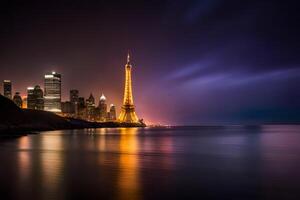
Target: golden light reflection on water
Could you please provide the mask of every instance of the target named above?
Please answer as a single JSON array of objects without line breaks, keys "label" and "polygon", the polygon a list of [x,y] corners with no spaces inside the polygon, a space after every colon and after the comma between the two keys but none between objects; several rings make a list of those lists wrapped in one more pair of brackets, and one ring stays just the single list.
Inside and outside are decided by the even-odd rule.
[{"label": "golden light reflection on water", "polygon": [[23,150],[26,149],[30,149],[31,145],[29,138],[26,136],[22,137],[19,139],[19,141],[18,145],[19,149]]},{"label": "golden light reflection on water", "polygon": [[118,195],[119,199],[132,199],[130,200],[140,199],[140,194],[139,171],[139,157],[138,153],[139,149],[139,144],[137,136],[136,137],[137,132],[136,128],[123,128],[119,130],[121,134],[120,139],[120,150],[119,175],[118,179],[119,191]]},{"label": "golden light reflection on water", "polygon": [[62,194],[65,175],[68,165],[67,158],[72,155],[66,153],[72,151],[76,152],[80,149],[86,152],[90,152],[88,161],[98,160],[99,170],[106,174],[106,169],[110,173],[112,168],[117,170],[113,172],[118,176],[108,177],[114,181],[113,187],[116,187],[116,193],[115,193],[117,199],[141,199],[142,195],[141,174],[141,153],[154,153],[158,151],[163,153],[162,156],[154,158],[150,156],[147,158],[149,167],[159,165],[166,169],[172,169],[173,162],[169,155],[174,151],[173,146],[173,140],[169,137],[163,137],[158,141],[138,135],[139,129],[135,128],[122,128],[118,129],[98,129],[90,131],[88,134],[69,134],[58,131],[48,133],[44,133],[37,136],[25,137],[19,140],[18,146],[21,150],[17,157],[20,164],[20,175],[24,180],[23,185],[34,178],[38,181],[41,198],[55,193],[55,197]]},{"label": "golden light reflection on water", "polygon": [[58,186],[60,176],[63,174],[61,173],[62,167],[62,162],[63,156],[62,152],[61,152],[63,147],[62,144],[62,136],[51,136],[45,135],[41,137],[41,149],[44,151],[40,154],[41,158],[42,172],[43,182],[47,188],[51,190],[56,189],[54,188]]},{"label": "golden light reflection on water", "polygon": [[101,151],[105,151],[106,149],[106,140],[105,136],[101,136],[99,140],[98,147],[99,150]]},{"label": "golden light reflection on water", "polygon": [[21,184],[25,183],[30,177],[31,162],[31,156],[29,151],[25,151],[29,149],[30,149],[31,145],[29,138],[26,136],[20,138],[18,144],[19,149],[21,150],[18,154],[19,169],[20,177]]},{"label": "golden light reflection on water", "polygon": [[[19,151],[17,157],[19,165],[19,178],[20,188],[22,189],[27,187],[28,182],[35,180],[39,182],[38,187],[31,189],[42,199],[47,198],[52,195],[59,190],[63,176],[62,167],[63,169],[63,152],[62,135],[53,132],[50,134],[45,133],[37,136],[36,140],[34,136],[31,137],[27,136],[19,139],[18,146]],[[58,193],[54,195],[57,197]]]}]

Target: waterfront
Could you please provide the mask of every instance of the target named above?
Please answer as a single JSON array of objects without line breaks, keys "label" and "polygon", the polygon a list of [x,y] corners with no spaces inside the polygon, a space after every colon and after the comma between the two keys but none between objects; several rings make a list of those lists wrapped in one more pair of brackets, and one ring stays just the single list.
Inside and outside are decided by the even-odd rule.
[{"label": "waterfront", "polygon": [[1,141],[0,146],[0,191],[3,199],[151,199],[300,199],[300,126],[292,125],[266,125],[249,127],[239,126],[213,127],[140,128],[96,129],[54,131],[21,137],[16,139]]}]

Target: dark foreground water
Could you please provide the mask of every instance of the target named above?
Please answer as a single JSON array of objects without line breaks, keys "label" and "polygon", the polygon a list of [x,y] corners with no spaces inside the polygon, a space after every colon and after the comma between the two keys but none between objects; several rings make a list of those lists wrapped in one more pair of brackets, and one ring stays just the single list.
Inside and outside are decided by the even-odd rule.
[{"label": "dark foreground water", "polygon": [[291,126],[287,126],[229,127],[199,127],[127,129],[110,129],[76,130],[45,132],[38,135],[32,135],[0,142],[0,199],[124,199],[128,200],[145,199],[269,199],[300,199],[300,126]]}]

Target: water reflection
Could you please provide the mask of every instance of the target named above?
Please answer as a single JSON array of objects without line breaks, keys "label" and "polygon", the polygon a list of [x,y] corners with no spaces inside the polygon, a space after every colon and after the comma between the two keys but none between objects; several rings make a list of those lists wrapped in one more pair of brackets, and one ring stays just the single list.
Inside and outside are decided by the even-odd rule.
[{"label": "water reflection", "polygon": [[[47,133],[40,135],[38,140],[33,139],[28,137],[23,137],[19,139],[18,148],[22,151],[18,152],[20,188],[24,191],[23,195],[35,196],[36,198],[41,199],[57,198],[60,194],[63,176],[63,164],[64,160],[63,153],[62,136],[59,131],[56,132],[51,132],[51,134],[47,134]],[[33,182],[37,183],[34,188],[28,188],[28,182]]]},{"label": "water reflection", "polygon": [[203,192],[213,199],[221,199],[227,195],[235,199],[250,199],[246,197],[257,199],[279,199],[290,199],[299,195],[300,183],[300,176],[298,172],[300,167],[300,126],[263,126],[254,129],[240,127],[212,129],[208,128],[140,129],[133,128],[115,129],[97,129],[66,131],[53,131],[21,138],[5,143],[1,146],[0,157],[2,164],[0,187],[0,192],[9,189],[13,198],[6,199],[134,199],[187,199],[191,193],[195,199],[208,199],[203,197]]},{"label": "water reflection", "polygon": [[53,136],[49,135],[43,135],[41,138],[41,147],[42,153],[40,154],[41,158],[41,165],[42,183],[43,183],[46,190],[53,191],[57,189],[59,187],[62,176],[63,159],[63,155],[62,148],[63,150],[62,141],[62,136],[60,135]]},{"label": "water reflection", "polygon": [[[298,126],[278,126],[263,126],[262,131],[260,143],[261,146],[262,164],[261,168],[262,172],[262,185],[265,192],[265,198],[271,199],[275,199],[279,196],[284,196],[289,197],[287,199],[296,199],[299,190],[294,186],[298,184],[295,179],[299,180],[300,176],[298,172],[300,166],[299,162],[300,158],[299,154],[300,150],[299,142],[300,144],[300,130]],[[281,190],[273,190],[273,188],[281,188]]]},{"label": "water reflection", "polygon": [[22,137],[18,140],[18,146],[20,150],[26,150],[31,148],[31,139],[30,141],[29,137],[24,137],[26,136]]},{"label": "water reflection", "polygon": [[30,149],[31,145],[30,140],[28,137],[21,137],[19,140],[18,145],[20,150],[18,154],[18,160],[19,172],[20,184],[22,185],[27,183],[25,182],[29,180],[31,171],[30,172],[32,162],[30,152],[26,150]]},{"label": "water reflection", "polygon": [[136,135],[138,130],[135,128],[129,128],[123,129],[123,128],[119,130],[121,135],[120,138],[120,155],[119,170],[118,183],[119,187],[118,198],[121,199],[132,199],[130,200],[140,199],[139,186],[140,186],[139,181],[139,146],[139,142]]}]

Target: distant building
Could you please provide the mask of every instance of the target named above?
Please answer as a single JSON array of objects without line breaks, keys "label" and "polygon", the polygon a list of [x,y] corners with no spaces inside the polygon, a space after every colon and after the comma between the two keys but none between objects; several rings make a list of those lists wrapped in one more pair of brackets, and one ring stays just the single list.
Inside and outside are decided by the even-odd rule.
[{"label": "distant building", "polygon": [[23,102],[19,92],[16,92],[13,98],[14,103],[19,107],[22,108],[23,104]]},{"label": "distant building", "polygon": [[95,99],[92,94],[92,92],[89,97],[86,101],[86,105],[88,106],[92,106],[90,107],[95,106]]},{"label": "distant building", "polygon": [[100,108],[99,107],[95,107],[94,112],[94,117],[95,115],[94,121],[95,121],[99,122],[100,120]]},{"label": "distant building", "polygon": [[34,87],[28,87],[27,90],[27,109],[35,109],[35,102],[36,102],[34,94]]},{"label": "distant building", "polygon": [[37,85],[36,87],[35,85],[34,91],[35,101],[36,99],[35,105],[35,109],[40,110],[44,110],[44,99],[43,90],[41,89],[39,85]]},{"label": "distant building", "polygon": [[116,107],[112,104],[110,105],[109,116],[109,120],[114,121],[116,120]]},{"label": "distant building", "polygon": [[92,92],[89,97],[86,101],[87,115],[88,120],[93,121],[95,120],[95,99],[92,94]]},{"label": "distant building", "polygon": [[47,74],[43,77],[45,78],[44,80],[45,88],[44,86],[45,91],[44,102],[44,110],[52,112],[61,112],[61,74],[55,73],[57,72],[52,72],[51,74]]},{"label": "distant building", "polygon": [[23,100],[22,108],[24,109],[27,109],[27,96],[25,96],[22,98]]},{"label": "distant building", "polygon": [[65,101],[67,102],[62,102],[61,104],[62,114],[69,117],[73,117],[74,113],[74,109],[73,104],[69,101]]},{"label": "distant building", "polygon": [[27,108],[29,109],[40,110],[44,110],[44,104],[43,91],[38,84],[37,86],[33,87],[28,87],[27,90]]},{"label": "distant building", "polygon": [[86,113],[87,115],[86,110],[85,100],[84,97],[79,97],[78,100],[77,106],[77,110],[76,117],[80,119],[86,119]]},{"label": "distant building", "polygon": [[78,99],[78,103],[79,107],[85,107],[85,101],[84,97],[79,97]]},{"label": "distant building", "polygon": [[70,91],[70,102],[73,103],[78,102],[79,96],[79,91],[75,89],[71,90]]},{"label": "distant building", "polygon": [[107,117],[107,109],[106,98],[103,93],[100,98],[99,104],[98,108],[99,107],[100,114],[99,119],[99,121],[106,121]]},{"label": "distant building", "polygon": [[106,121],[111,121],[111,119],[110,112],[107,112],[106,117]]},{"label": "distant building", "polygon": [[10,80],[4,80],[3,83],[3,95],[8,98],[11,99],[12,99],[12,84]]},{"label": "distant building", "polygon": [[78,107],[77,103],[78,105],[79,95],[79,91],[75,89],[71,89],[73,90],[70,90],[70,100],[69,100],[71,103],[73,108],[72,108],[73,110],[73,112],[76,116],[78,113]]}]

